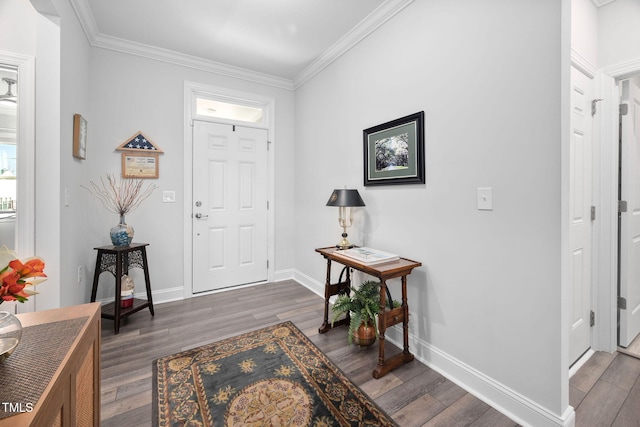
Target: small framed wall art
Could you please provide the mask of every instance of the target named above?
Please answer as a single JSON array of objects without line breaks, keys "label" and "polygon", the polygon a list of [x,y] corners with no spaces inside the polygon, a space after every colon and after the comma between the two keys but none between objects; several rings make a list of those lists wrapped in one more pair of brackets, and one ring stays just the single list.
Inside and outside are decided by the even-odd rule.
[{"label": "small framed wall art", "polygon": [[140,131],[138,131],[122,143],[116,150],[122,152],[122,178],[159,178],[159,154],[163,154],[162,150],[145,135]]},{"label": "small framed wall art", "polygon": [[73,125],[73,157],[80,159],[86,159],[87,130],[87,123],[86,119],[79,114],[74,114]]},{"label": "small framed wall art", "polygon": [[408,184],[425,184],[424,159],[424,111],[416,113],[363,130],[364,148],[364,186]]},{"label": "small framed wall art", "polygon": [[158,154],[149,154],[129,152],[122,152],[122,178],[158,178],[159,174],[158,159]]}]

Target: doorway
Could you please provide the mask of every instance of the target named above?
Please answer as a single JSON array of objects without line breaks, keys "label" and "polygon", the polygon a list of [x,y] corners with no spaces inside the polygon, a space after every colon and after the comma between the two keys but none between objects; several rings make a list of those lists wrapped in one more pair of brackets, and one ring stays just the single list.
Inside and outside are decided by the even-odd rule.
[{"label": "doorway", "polygon": [[267,219],[268,203],[267,180],[267,130],[234,125],[195,121],[193,128],[193,292],[198,293],[222,289],[240,285],[267,281],[268,262],[267,251],[268,223]]},{"label": "doorway", "polygon": [[570,214],[569,225],[569,234],[570,252],[569,256],[572,310],[571,309],[570,344],[570,363],[574,363],[591,348],[591,337],[593,324],[591,320],[592,304],[591,290],[592,286],[591,274],[592,268],[592,229],[593,225],[592,204],[593,195],[592,176],[593,169],[592,158],[592,139],[593,117],[591,109],[591,102],[593,98],[593,82],[591,77],[572,65],[571,70],[571,117],[570,121],[571,131],[569,150],[570,174],[569,209]]},{"label": "doorway", "polygon": [[17,126],[18,122],[17,111],[18,90],[17,71],[15,67],[0,64],[0,247],[4,246],[10,250],[15,251],[16,243],[17,171]]},{"label": "doorway", "polygon": [[640,75],[619,81],[620,105],[618,197],[620,201],[618,212],[618,269],[617,292],[618,299],[617,322],[617,341],[620,351],[640,358]]},{"label": "doorway", "polygon": [[[0,52],[0,247],[5,246],[20,258],[33,256],[35,251],[35,61],[33,57],[7,52]],[[34,311],[37,295],[22,304],[9,303],[3,304],[3,309],[20,313]]]},{"label": "doorway", "polygon": [[[196,122],[204,122],[211,124],[228,125],[232,128],[248,128],[265,132],[268,137],[266,159],[263,165],[267,172],[262,174],[262,184],[266,185],[267,200],[265,217],[267,225],[266,250],[266,259],[262,268],[266,270],[266,279],[263,273],[261,279],[249,278],[250,283],[258,279],[260,283],[275,281],[273,255],[275,251],[275,240],[274,236],[275,224],[275,175],[273,166],[277,147],[275,120],[275,99],[241,91],[186,81],[184,88],[185,121],[184,126],[184,192],[185,196],[184,211],[184,250],[185,284],[182,290],[184,299],[226,289],[208,288],[203,290],[197,282],[194,273],[194,264],[203,262],[195,260],[200,252],[195,246],[196,227],[202,226],[205,221],[199,221],[208,213],[197,210],[196,201],[194,175],[195,171],[193,162],[194,156],[193,138]],[[194,216],[199,213],[203,216],[199,219]],[[244,237],[251,236],[251,233],[244,233]],[[244,256],[245,261],[249,258]]]}]

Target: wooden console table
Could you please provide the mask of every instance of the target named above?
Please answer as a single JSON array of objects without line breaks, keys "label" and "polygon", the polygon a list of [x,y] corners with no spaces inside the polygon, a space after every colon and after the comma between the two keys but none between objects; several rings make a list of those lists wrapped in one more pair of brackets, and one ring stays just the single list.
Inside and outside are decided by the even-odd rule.
[{"label": "wooden console table", "polygon": [[100,425],[100,304],[93,303],[17,315],[23,326],[23,339],[14,352],[1,366],[4,384],[0,394],[7,391],[11,396],[3,396],[0,408],[0,427],[55,426],[67,427]]},{"label": "wooden console table", "polygon": [[[325,286],[325,299],[323,323],[319,329],[319,333],[324,333],[333,327],[329,322],[329,298],[340,293],[348,293],[351,287],[350,268],[354,269],[375,277],[381,281],[380,294],[380,305],[378,322],[379,336],[379,352],[378,363],[372,374],[375,379],[380,378],[392,370],[414,359],[414,355],[409,352],[409,333],[408,329],[409,311],[407,300],[407,277],[413,269],[422,265],[421,263],[404,258],[386,263],[373,265],[367,265],[340,255],[335,254],[340,251],[335,247],[328,247],[315,249],[327,260],[327,268]],[[385,360],[385,333],[387,328],[401,322],[403,323],[403,352]],[[386,280],[401,277],[402,291],[402,297],[401,306],[396,308],[388,308],[386,303],[388,293]],[[331,272],[332,260],[345,266],[347,271],[343,282],[341,275],[338,283],[331,284]],[[347,319],[335,322],[335,326],[345,324]]]},{"label": "wooden console table", "polygon": [[[95,302],[97,294],[98,282],[100,274],[107,271],[112,273],[115,278],[115,301],[102,307],[102,318],[114,320],[114,326],[115,334],[119,334],[120,321],[123,318],[148,307],[152,316],[154,312],[146,251],[147,243],[132,243],[128,246],[108,246],[93,248],[98,251],[91,296],[91,302]],[[121,281],[123,274],[128,274],[129,268],[138,267],[143,269],[145,280],[147,300],[134,299],[131,307],[121,308]]]}]

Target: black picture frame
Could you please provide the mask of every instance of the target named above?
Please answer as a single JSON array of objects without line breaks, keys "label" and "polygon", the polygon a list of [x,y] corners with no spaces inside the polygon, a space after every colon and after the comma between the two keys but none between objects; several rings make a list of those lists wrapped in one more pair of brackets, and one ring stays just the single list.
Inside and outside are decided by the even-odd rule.
[{"label": "black picture frame", "polygon": [[425,184],[424,157],[424,110],[416,113],[363,130],[364,156],[364,186],[412,184]]}]

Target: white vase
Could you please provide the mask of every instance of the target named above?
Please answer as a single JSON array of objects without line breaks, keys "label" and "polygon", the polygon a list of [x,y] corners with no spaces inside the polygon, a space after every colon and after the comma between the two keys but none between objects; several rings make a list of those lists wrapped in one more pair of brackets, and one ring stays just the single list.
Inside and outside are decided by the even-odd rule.
[{"label": "white vase", "polygon": [[10,312],[4,311],[0,311],[0,363],[7,359],[13,352],[20,342],[22,335],[22,325],[18,318]]}]

